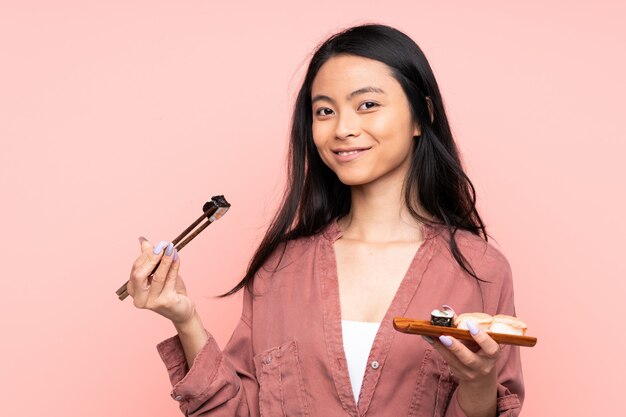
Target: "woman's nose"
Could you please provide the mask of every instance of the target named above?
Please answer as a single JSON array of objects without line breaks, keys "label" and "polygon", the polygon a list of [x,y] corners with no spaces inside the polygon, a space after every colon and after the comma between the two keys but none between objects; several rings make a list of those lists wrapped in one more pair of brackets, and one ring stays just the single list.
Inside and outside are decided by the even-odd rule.
[{"label": "woman's nose", "polygon": [[335,132],[337,138],[343,140],[351,136],[358,136],[360,132],[360,119],[358,115],[353,112],[347,111],[349,112],[343,112],[337,117],[336,134]]}]

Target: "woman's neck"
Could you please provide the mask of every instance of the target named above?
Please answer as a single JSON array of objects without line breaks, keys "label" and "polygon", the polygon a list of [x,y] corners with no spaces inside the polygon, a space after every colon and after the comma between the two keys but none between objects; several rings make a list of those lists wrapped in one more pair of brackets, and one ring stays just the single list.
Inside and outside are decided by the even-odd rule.
[{"label": "woman's neck", "polygon": [[[402,241],[419,241],[423,239],[422,230],[418,221],[413,218],[405,204],[402,185],[399,181],[377,182],[370,184],[351,187],[351,210],[347,215],[339,220],[339,225],[344,238],[373,243],[382,243]],[[424,216],[424,211],[420,209],[419,213]]]}]

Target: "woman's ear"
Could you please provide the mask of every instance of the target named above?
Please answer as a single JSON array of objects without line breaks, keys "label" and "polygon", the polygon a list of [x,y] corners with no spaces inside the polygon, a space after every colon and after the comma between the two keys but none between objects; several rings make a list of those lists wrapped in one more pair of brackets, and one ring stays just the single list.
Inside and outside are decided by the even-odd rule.
[{"label": "woman's ear", "polygon": [[414,126],[413,137],[419,137],[421,134],[421,128],[419,124],[420,123],[416,121]]},{"label": "woman's ear", "polygon": [[[434,109],[431,98],[430,96],[426,96],[427,105],[430,118],[430,122],[433,123],[434,119]],[[418,121],[417,123],[416,121],[413,135],[414,137],[422,135],[421,134],[421,128]]]}]

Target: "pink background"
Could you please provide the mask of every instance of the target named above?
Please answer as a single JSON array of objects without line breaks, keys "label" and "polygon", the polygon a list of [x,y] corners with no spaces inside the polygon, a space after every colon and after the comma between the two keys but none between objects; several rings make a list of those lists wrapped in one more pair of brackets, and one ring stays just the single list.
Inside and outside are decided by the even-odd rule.
[{"label": "pink background", "polygon": [[528,398],[522,416],[565,416],[614,415],[623,401],[624,335],[612,322],[619,318],[625,290],[624,243],[624,108],[626,63],[623,1],[533,1],[513,5],[500,2],[340,1],[290,2],[126,1],[2,1],[0,8],[0,80],[1,300],[0,414],[28,416],[178,416],[178,404],[169,397],[170,384],[154,345],[174,333],[171,325],[153,313],[134,309],[130,301],[119,302],[113,292],[126,280],[142,234],[152,240],[171,239],[199,214],[201,205],[213,194],[225,194],[233,209],[182,252],[182,273],[208,327],[222,345],[227,341],[240,311],[240,297],[220,302],[211,297],[230,288],[239,278],[273,211],[282,188],[283,162],[292,102],[311,51],[318,42],[344,26],[372,21],[393,25],[411,35],[425,51],[435,71],[489,231],[509,259],[514,272],[517,312],[540,342],[522,353]]}]

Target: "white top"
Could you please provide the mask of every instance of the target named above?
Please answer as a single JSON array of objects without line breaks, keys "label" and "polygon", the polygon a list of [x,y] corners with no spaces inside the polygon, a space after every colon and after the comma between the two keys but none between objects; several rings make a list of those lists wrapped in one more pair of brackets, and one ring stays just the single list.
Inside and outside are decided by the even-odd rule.
[{"label": "white top", "polygon": [[355,400],[358,404],[359,395],[371,348],[380,325],[380,323],[364,322],[342,320],[342,329],[344,350],[346,356],[349,374]]}]

